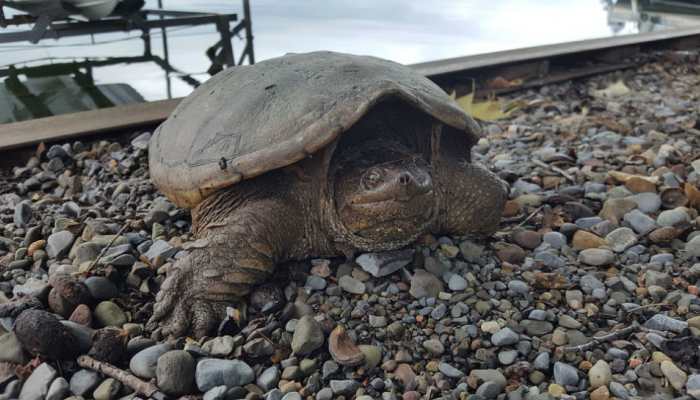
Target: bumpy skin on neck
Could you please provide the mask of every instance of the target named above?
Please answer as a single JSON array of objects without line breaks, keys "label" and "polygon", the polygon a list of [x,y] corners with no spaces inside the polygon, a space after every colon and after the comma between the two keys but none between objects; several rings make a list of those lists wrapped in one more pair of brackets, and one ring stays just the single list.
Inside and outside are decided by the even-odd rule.
[{"label": "bumpy skin on neck", "polygon": [[444,159],[435,161],[433,179],[437,182],[436,187],[439,192],[439,216],[432,233],[463,235],[467,233],[489,235],[496,231],[500,221],[503,208],[507,199],[508,188],[506,184],[495,175],[480,165],[456,160]]}]

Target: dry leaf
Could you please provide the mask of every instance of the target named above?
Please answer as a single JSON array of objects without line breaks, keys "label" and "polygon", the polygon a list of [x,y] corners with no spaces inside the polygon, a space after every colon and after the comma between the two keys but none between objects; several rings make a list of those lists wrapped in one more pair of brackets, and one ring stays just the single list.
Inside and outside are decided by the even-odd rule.
[{"label": "dry leaf", "polygon": [[632,90],[626,86],[624,82],[620,80],[612,84],[604,89],[599,90],[595,90],[591,93],[594,97],[603,98],[609,98],[620,97],[629,94]]},{"label": "dry leaf", "polygon": [[700,210],[700,190],[690,183],[686,182],[684,186],[685,193],[688,199],[688,205],[692,207]]},{"label": "dry leaf", "polygon": [[518,108],[518,105],[510,106],[505,105],[500,99],[491,99],[481,102],[474,102],[474,92],[471,93],[456,99],[457,102],[466,113],[476,119],[484,121],[493,121],[505,118]]}]

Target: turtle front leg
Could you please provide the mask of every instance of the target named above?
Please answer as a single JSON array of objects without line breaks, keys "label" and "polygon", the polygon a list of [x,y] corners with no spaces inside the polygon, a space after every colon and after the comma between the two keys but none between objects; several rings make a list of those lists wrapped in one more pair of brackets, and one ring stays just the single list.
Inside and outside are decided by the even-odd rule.
[{"label": "turtle front leg", "polygon": [[[240,302],[249,293],[251,286],[265,281],[272,273],[275,263],[284,260],[286,237],[291,232],[280,229],[275,217],[277,213],[269,213],[269,209],[286,212],[286,205],[275,202],[274,205],[256,204],[248,209],[238,210],[220,223],[212,223],[197,232],[201,246],[192,250],[190,254],[173,265],[157,296],[153,315],[148,323],[151,329],[161,326],[163,336],[177,337],[188,334],[198,338],[212,333],[224,317],[226,306]],[[261,213],[266,208],[267,213]]]}]

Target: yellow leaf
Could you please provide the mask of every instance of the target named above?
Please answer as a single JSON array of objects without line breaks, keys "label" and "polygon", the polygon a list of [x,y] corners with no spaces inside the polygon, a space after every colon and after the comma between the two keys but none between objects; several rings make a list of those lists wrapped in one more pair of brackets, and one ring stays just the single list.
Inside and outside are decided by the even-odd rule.
[{"label": "yellow leaf", "polygon": [[474,118],[484,121],[492,121],[505,118],[518,108],[518,104],[504,105],[502,101],[497,99],[492,99],[481,102],[474,102],[474,92],[456,99],[457,102],[465,112]]},{"label": "yellow leaf", "polygon": [[594,90],[592,93],[594,97],[605,98],[611,98],[623,96],[628,94],[631,92],[630,88],[626,86],[624,82],[620,80],[608,86],[607,88],[599,90]]}]

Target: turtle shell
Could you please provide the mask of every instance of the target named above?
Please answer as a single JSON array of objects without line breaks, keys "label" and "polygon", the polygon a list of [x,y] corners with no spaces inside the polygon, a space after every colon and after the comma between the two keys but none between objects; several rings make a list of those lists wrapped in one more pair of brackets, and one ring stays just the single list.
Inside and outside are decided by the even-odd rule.
[{"label": "turtle shell", "polygon": [[469,136],[469,143],[475,143],[480,133],[478,126],[440,87],[408,67],[383,59],[324,51],[304,54],[290,54],[253,65],[230,68],[217,74],[182,101],[166,121],[157,128],[150,142],[149,163],[151,178],[160,191],[180,207],[194,207],[212,192],[275,169],[289,165],[316,152],[336,139],[360,119],[377,103],[388,98],[398,99]]}]

